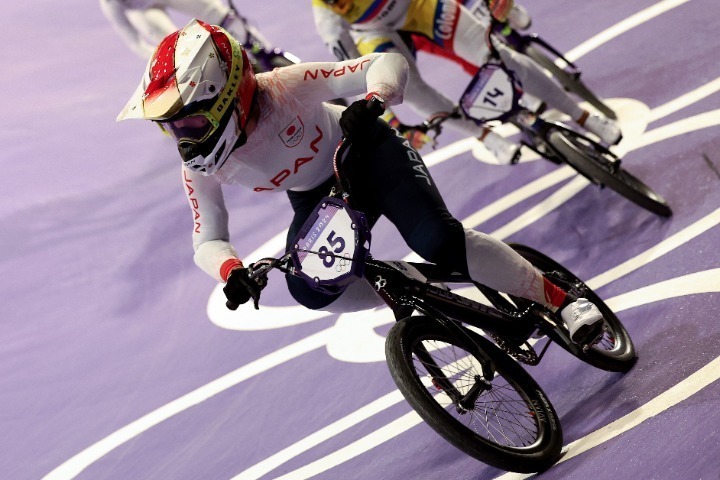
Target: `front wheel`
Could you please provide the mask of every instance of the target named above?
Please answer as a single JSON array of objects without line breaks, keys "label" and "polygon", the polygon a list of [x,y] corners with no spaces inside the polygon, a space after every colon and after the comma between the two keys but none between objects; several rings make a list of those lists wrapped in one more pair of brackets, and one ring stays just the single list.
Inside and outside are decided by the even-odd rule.
[{"label": "front wheel", "polygon": [[[564,267],[549,257],[529,247],[518,244],[509,244],[513,249],[539,270],[551,281],[571,294],[577,297],[583,297],[595,304],[603,315],[604,325],[604,332],[599,342],[585,351],[569,340],[569,334],[553,340],[581,360],[595,367],[608,371],[626,372],[630,370],[637,360],[635,349],[631,337],[624,326],[614,313],[599,296],[575,275]],[[517,303],[523,303],[522,299],[512,299]]]},{"label": "front wheel", "polygon": [[566,129],[553,129],[548,137],[548,143],[559,152],[569,165],[595,183],[606,186],[640,206],[658,215],[667,217],[673,213],[664,198],[655,192],[643,182],[622,168],[618,166],[618,159],[609,151],[600,145],[580,134]]},{"label": "front wheel", "polygon": [[[556,412],[539,386],[521,366],[486,339],[466,329],[462,339],[455,338],[458,334],[452,333],[433,318],[426,316],[411,316],[394,324],[386,339],[386,357],[391,374],[401,393],[424,421],[449,442],[467,454],[492,466],[506,470],[526,473],[544,470],[556,462],[560,456],[562,444],[562,432]],[[469,340],[494,361],[496,372],[488,378],[482,367],[482,360],[470,352],[476,349],[467,346]]]}]

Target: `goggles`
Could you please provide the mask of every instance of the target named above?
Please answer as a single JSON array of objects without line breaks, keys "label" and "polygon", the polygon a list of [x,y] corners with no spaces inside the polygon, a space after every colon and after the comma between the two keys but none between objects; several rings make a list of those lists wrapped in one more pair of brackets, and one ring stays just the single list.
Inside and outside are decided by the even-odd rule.
[{"label": "goggles", "polygon": [[208,139],[215,131],[219,126],[219,122],[210,114],[206,112],[198,112],[178,119],[166,121],[158,122],[164,130],[168,132],[178,143],[184,142],[201,143]]}]

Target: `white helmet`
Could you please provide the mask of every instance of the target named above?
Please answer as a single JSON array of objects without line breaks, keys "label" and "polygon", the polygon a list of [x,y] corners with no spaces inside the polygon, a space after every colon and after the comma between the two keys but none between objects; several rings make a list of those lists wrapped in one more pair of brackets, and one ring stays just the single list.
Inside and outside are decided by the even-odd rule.
[{"label": "white helmet", "polygon": [[178,149],[185,165],[192,170],[209,176],[222,166],[232,151],[246,142],[245,128],[256,97],[257,83],[248,57],[238,42],[222,28],[193,19],[186,27],[169,35],[159,44],[147,65],[143,80],[118,117],[118,121],[129,119],[147,119],[155,121],[177,141]]}]

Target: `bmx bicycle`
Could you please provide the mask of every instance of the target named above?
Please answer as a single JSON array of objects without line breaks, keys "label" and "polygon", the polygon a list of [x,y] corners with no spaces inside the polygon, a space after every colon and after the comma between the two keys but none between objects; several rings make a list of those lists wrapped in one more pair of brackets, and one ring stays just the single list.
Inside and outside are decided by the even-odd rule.
[{"label": "bmx bicycle", "polygon": [[[507,22],[503,22],[496,19],[488,11],[487,0],[461,0],[465,7],[469,9],[472,14],[483,22],[490,21],[491,39],[502,42],[514,50],[531,58],[542,67],[568,92],[585,101],[607,117],[616,120],[617,116],[616,112],[606,104],[604,100],[590,89],[582,78],[582,70],[537,33],[526,34],[518,32]],[[472,67],[454,54],[434,47],[431,41],[427,40],[419,34],[409,34],[403,38],[412,50],[423,50],[429,53],[447,57],[461,63],[472,76],[477,69]]]},{"label": "bmx bicycle", "polygon": [[604,100],[592,91],[585,83],[581,77],[582,73],[581,69],[536,33],[528,34],[522,34],[511,28],[507,23],[503,23],[493,19],[492,29],[495,37],[504,42],[515,50],[526,55],[534,60],[550,73],[565,89],[591,105],[607,117],[616,120],[617,116],[614,110],[607,105]]},{"label": "bmx bicycle", "polygon": [[[515,244],[510,245],[553,281],[575,296],[584,297],[596,304],[604,316],[601,334],[583,345],[572,342],[567,328],[556,314],[535,303],[499,293],[456,272],[448,272],[434,264],[376,260],[370,254],[370,230],[364,215],[349,206],[350,196],[337,164],[350,145],[344,140],[338,147],[333,160],[338,184],[318,205],[300,230],[288,252],[278,258],[264,258],[250,265],[250,278],[263,287],[272,269],[302,278],[314,288],[327,292],[337,292],[354,281],[367,281],[392,310],[397,321],[387,335],[385,348],[388,368],[397,387],[421,418],[446,440],[467,454],[494,467],[517,472],[537,472],[548,468],[561,457],[562,429],[558,416],[546,394],[520,364],[538,364],[553,342],[581,360],[602,370],[624,372],[632,368],[636,359],[635,349],[629,334],[620,321],[601,299],[575,275],[548,257],[531,248]],[[480,302],[452,291],[447,285],[468,284],[482,292],[487,301]],[[544,346],[530,345],[533,334],[545,336]],[[238,308],[228,300],[228,309]]]},{"label": "bmx bicycle", "polygon": [[543,119],[540,115],[530,111],[522,105],[522,88],[515,76],[500,62],[484,64],[473,78],[461,96],[458,106],[452,112],[439,112],[431,116],[421,124],[404,128],[434,134],[435,140],[441,132],[443,122],[450,118],[457,118],[463,115],[480,125],[492,121],[509,122],[520,130],[521,145],[529,148],[542,157],[558,165],[567,164],[594,184],[602,188],[606,186],[648,211],[664,217],[671,216],[672,210],[663,197],[623,167],[621,159],[602,144],[562,123]]}]

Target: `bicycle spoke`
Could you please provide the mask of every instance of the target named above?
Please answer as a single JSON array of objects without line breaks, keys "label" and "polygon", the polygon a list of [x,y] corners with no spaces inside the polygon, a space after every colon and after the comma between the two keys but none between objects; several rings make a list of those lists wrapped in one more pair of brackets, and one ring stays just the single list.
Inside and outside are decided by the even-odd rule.
[{"label": "bicycle spoke", "polygon": [[[539,430],[534,410],[525,400],[520,397],[510,384],[501,384],[493,379],[492,388],[480,394],[472,409],[462,412],[458,411],[457,401],[451,397],[466,395],[476,383],[476,377],[482,377],[482,368],[475,358],[463,349],[455,345],[433,340],[425,340],[420,344],[424,350],[422,356],[428,358],[424,361],[413,355],[418,375],[424,379],[423,383],[434,395],[435,400],[458,421],[479,435],[501,445],[520,447],[533,444],[538,435]],[[445,384],[453,387],[456,392],[446,392],[438,384]],[[441,374],[444,378],[438,381],[431,372]]]}]

